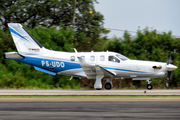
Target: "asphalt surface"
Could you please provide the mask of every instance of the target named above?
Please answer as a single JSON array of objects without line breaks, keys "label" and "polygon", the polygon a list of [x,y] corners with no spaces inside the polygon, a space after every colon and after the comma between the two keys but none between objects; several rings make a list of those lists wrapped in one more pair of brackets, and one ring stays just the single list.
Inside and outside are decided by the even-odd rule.
[{"label": "asphalt surface", "polygon": [[[0,95],[180,95],[180,91],[179,89],[175,90],[15,90],[17,89],[13,90],[13,89],[8,90],[4,89],[5,90],[1,89],[0,91]],[[145,91],[146,93],[146,94],[144,93]]]},{"label": "asphalt surface", "polygon": [[[95,90],[0,90],[0,95],[58,95],[56,96],[63,95],[95,95],[93,96],[100,95],[142,95],[142,98],[136,98],[132,97],[132,98],[115,97],[105,98],[101,97],[93,98],[84,97],[70,98],[14,98],[0,98],[0,120],[32,120],[36,119],[41,120],[101,120],[153,120],[157,120],[161,119],[166,120],[180,120],[180,97],[154,97],[148,98],[150,97],[143,97],[146,95],[161,95],[165,96],[170,95],[180,96],[180,90],[120,90],[103,90],[99,91]],[[143,92],[146,91],[146,94]]]},{"label": "asphalt surface", "polygon": [[161,120],[159,119],[166,120],[180,120],[180,102],[176,101],[163,102],[161,101],[133,101],[128,101],[130,102],[124,101],[91,101],[67,102],[63,101],[65,102],[0,102],[0,120],[35,120],[33,119],[40,120],[143,120]]}]

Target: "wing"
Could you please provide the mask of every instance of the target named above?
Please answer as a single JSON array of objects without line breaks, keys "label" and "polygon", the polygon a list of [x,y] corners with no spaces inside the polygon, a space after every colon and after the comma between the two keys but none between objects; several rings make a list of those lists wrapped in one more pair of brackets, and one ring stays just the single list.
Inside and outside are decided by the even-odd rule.
[{"label": "wing", "polygon": [[96,75],[104,75],[104,77],[111,77],[111,78],[115,76],[116,76],[116,74],[110,71],[109,71],[106,69],[100,66],[95,64],[87,63],[83,58],[79,57],[77,57],[83,70],[89,79],[93,79],[96,78]]}]

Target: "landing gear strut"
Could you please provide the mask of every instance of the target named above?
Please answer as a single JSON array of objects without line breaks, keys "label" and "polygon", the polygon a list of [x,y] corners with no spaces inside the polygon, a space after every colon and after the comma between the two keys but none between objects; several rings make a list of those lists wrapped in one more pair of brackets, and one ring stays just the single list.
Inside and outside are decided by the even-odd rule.
[{"label": "landing gear strut", "polygon": [[97,90],[101,90],[102,89],[102,85],[101,80],[104,76],[105,75],[97,75],[96,78],[95,85],[94,83],[94,88]]},{"label": "landing gear strut", "polygon": [[148,82],[147,89],[149,90],[153,89],[153,85],[152,87],[151,82],[149,78],[148,80],[145,80]]}]

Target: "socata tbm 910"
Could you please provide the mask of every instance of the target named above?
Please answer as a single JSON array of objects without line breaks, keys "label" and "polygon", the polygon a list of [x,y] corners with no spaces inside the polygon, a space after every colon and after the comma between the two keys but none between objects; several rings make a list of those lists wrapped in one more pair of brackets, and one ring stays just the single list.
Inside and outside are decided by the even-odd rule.
[{"label": "socata tbm 910", "polygon": [[18,52],[5,52],[6,58],[8,58],[34,66],[35,69],[52,75],[61,74],[70,76],[75,77],[86,77],[89,79],[96,79],[94,86],[95,89],[102,89],[102,84],[101,82],[102,78],[106,78],[105,89],[110,90],[112,87],[112,78],[131,78],[134,80],[145,80],[148,82],[147,89],[152,89],[150,78],[153,77],[163,77],[167,76],[166,85],[168,86],[170,75],[173,70],[177,69],[177,67],[169,63],[147,61],[137,60],[131,60],[124,56],[118,53],[112,52],[77,52],[75,49],[75,52],[66,52],[49,50],[45,48],[36,40],[23,28],[21,24],[17,23],[8,23],[9,28]]}]

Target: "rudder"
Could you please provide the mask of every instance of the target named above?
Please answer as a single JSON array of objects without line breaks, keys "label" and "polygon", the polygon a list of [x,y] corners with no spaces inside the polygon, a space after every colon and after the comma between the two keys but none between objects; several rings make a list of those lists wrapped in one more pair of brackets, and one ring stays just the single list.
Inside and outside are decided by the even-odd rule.
[{"label": "rudder", "polygon": [[13,40],[19,53],[24,54],[35,54],[39,53],[41,49],[43,46],[34,38],[26,31],[20,23],[8,23],[8,26],[10,31],[13,38]]}]

